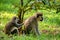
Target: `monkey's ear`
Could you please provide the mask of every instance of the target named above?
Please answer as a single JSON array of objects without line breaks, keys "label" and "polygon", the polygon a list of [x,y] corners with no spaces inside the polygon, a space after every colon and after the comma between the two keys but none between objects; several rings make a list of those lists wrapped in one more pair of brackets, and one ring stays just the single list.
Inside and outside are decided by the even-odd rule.
[{"label": "monkey's ear", "polygon": [[36,16],[37,18],[42,15],[38,14]]},{"label": "monkey's ear", "polygon": [[37,19],[39,16],[40,15],[37,15]]}]

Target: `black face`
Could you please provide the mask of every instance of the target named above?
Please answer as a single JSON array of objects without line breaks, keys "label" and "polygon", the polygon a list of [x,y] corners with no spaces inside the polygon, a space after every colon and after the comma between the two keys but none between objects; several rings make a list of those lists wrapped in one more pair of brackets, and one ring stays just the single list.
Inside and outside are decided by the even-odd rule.
[{"label": "black face", "polygon": [[40,21],[43,21],[43,18],[42,15]]},{"label": "black face", "polygon": [[43,21],[43,13],[37,13],[37,16],[38,20]]}]

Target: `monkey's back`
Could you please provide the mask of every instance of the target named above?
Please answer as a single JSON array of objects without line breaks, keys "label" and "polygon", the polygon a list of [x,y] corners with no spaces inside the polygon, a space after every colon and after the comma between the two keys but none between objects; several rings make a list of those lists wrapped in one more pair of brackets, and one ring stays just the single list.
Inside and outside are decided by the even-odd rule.
[{"label": "monkey's back", "polygon": [[5,34],[10,34],[10,32],[13,26],[13,23],[9,22],[5,25],[5,26],[4,30]]},{"label": "monkey's back", "polygon": [[35,16],[31,16],[30,18],[26,19],[24,23],[24,27],[25,31],[31,31],[32,29],[35,25],[36,23],[37,25],[37,21]]}]

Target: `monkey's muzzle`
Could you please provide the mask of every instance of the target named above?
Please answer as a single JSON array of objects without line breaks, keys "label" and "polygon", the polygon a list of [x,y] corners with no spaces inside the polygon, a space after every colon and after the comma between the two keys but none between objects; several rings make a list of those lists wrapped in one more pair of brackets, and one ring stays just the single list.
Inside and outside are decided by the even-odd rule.
[{"label": "monkey's muzzle", "polygon": [[40,21],[43,21],[43,19],[42,17]]}]

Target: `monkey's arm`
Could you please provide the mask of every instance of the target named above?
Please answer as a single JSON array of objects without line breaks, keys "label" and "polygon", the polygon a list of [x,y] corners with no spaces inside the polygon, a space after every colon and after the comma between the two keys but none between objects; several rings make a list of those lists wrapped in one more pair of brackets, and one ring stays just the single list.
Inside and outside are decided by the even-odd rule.
[{"label": "monkey's arm", "polygon": [[20,24],[16,22],[16,24],[15,22],[16,26],[22,26],[24,24],[22,23]]},{"label": "monkey's arm", "polygon": [[16,26],[19,27],[23,25],[23,23],[19,24],[18,21],[20,19],[16,19],[15,22]]}]

